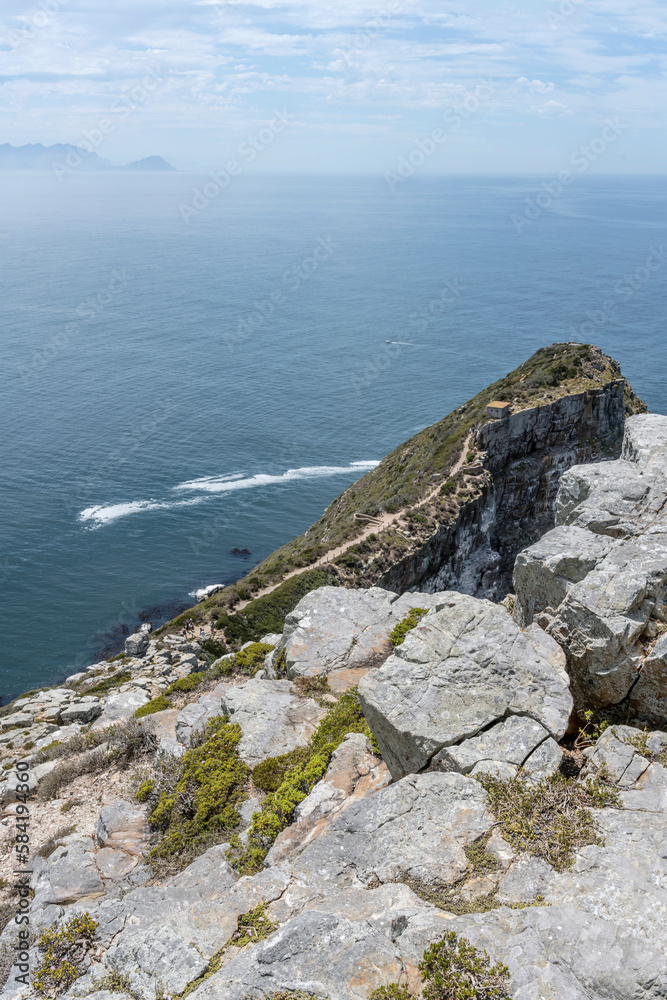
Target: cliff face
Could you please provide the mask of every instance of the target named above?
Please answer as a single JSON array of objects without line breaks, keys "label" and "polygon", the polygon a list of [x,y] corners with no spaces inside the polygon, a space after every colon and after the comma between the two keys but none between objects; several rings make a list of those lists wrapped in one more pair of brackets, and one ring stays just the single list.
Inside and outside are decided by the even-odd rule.
[{"label": "cliff face", "polygon": [[625,380],[619,379],[598,389],[564,397],[549,404],[528,409],[482,425],[477,433],[478,465],[462,468],[463,485],[474,493],[464,502],[454,523],[442,525],[416,550],[382,575],[378,584],[401,591],[412,589],[434,592],[449,589],[494,600],[502,599],[510,589],[516,554],[553,528],[556,496],[561,475],[575,465],[619,457],[625,417],[624,400]]}]

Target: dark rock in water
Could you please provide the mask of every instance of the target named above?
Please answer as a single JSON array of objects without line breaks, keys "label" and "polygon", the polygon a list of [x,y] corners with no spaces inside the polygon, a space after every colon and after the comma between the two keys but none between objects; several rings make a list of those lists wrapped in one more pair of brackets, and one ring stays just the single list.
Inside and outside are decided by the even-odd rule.
[{"label": "dark rock in water", "polygon": [[234,547],[230,552],[230,554],[241,557],[246,559],[252,554],[249,549],[245,548]]}]

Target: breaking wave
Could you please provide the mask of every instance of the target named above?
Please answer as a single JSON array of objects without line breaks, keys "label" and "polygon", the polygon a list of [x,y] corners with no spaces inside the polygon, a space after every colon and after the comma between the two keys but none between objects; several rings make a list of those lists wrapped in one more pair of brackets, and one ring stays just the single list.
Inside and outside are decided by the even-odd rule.
[{"label": "breaking wave", "polygon": [[241,472],[218,476],[209,476],[184,482],[172,487],[172,491],[184,491],[201,494],[188,500],[144,500],[92,506],[81,511],[77,519],[91,529],[99,528],[129,515],[155,510],[165,510],[202,503],[210,494],[217,494],[302,480],[368,471],[378,465],[378,460],[352,462],[346,466],[315,466],[290,469],[281,474],[258,474],[246,478]]}]

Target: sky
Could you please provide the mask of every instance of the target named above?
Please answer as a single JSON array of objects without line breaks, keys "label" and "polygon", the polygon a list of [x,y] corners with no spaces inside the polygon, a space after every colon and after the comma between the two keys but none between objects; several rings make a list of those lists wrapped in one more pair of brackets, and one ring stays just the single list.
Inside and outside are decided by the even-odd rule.
[{"label": "sky", "polygon": [[466,0],[341,0],[331,5],[321,0],[260,0],[256,3],[188,0],[3,0],[0,17],[0,143],[89,143],[99,154],[119,164],[150,155],[161,155],[180,169],[222,169],[246,150],[256,172],[387,173],[423,153],[425,173],[557,174],[583,148],[592,173],[665,173],[667,6],[664,0]]}]

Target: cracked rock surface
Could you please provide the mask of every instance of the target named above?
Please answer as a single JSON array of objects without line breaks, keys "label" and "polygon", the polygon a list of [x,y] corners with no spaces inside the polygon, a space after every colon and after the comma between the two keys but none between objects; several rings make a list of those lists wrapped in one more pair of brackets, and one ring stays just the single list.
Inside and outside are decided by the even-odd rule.
[{"label": "cracked rock surface", "polygon": [[[439,608],[425,617],[381,668],[366,675],[358,685],[362,707],[394,778],[421,771],[441,751],[477,737],[482,731],[512,715],[526,716],[541,726],[532,748],[549,735],[559,738],[566,732],[572,706],[564,657],[556,642],[535,625],[522,632],[502,606],[451,591],[437,595]],[[515,762],[520,741],[511,749],[512,723],[505,739],[497,732],[494,752],[511,754],[497,759]],[[446,765],[464,771],[475,751],[470,744],[465,764],[450,754]],[[490,753],[479,744],[477,761]],[[478,739],[494,740],[493,734]]]}]

